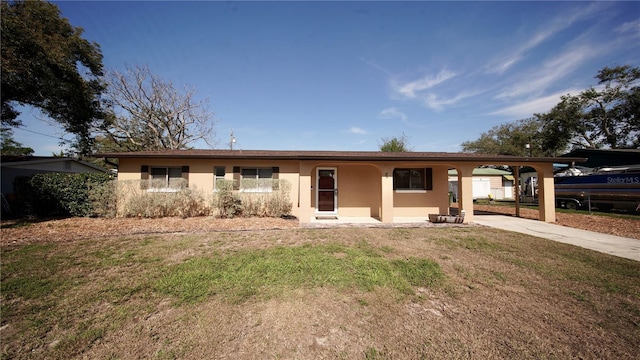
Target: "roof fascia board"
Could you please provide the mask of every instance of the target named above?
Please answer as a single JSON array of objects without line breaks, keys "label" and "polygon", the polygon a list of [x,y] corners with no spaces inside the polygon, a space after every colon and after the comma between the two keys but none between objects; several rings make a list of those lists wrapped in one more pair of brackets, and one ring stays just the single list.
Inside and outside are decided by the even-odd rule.
[{"label": "roof fascia board", "polygon": [[342,153],[328,154],[309,154],[292,152],[285,154],[278,152],[271,154],[266,152],[262,153],[243,152],[233,153],[177,153],[173,152],[163,153],[156,152],[150,153],[130,152],[132,153],[106,153],[93,155],[94,157],[117,158],[168,158],[191,159],[235,159],[262,160],[266,159],[275,160],[326,161],[385,162],[440,162],[444,163],[461,162],[484,164],[497,164],[524,165],[539,163],[561,163],[584,162],[587,158],[571,157],[520,157],[498,156],[480,156],[474,155],[468,156],[451,153],[447,156],[437,155],[430,155],[426,153],[406,153],[402,155],[382,155],[374,152],[370,155]]}]

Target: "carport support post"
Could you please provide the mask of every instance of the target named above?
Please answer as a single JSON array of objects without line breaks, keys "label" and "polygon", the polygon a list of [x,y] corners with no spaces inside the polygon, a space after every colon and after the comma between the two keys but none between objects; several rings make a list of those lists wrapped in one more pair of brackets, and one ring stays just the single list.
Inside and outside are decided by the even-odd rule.
[{"label": "carport support post", "polygon": [[473,181],[472,174],[475,166],[471,165],[456,166],[458,177],[458,202],[459,214],[462,214],[463,210],[465,214],[464,222],[467,223],[473,222],[474,218],[473,209]]},{"label": "carport support post", "polygon": [[381,169],[382,174],[381,187],[381,209],[380,220],[384,223],[393,223],[393,216],[394,218],[393,209],[393,199],[394,195],[393,186],[393,167],[387,166],[382,166]]},{"label": "carport support post", "polygon": [[514,179],[515,193],[515,215],[516,217],[520,217],[520,188],[521,190],[520,183],[520,178],[519,173],[520,167],[518,166],[513,166]]},{"label": "carport support post", "polygon": [[542,221],[551,223],[556,221],[555,206],[555,197],[553,164],[544,164],[535,167],[537,172],[538,180],[539,219]]}]

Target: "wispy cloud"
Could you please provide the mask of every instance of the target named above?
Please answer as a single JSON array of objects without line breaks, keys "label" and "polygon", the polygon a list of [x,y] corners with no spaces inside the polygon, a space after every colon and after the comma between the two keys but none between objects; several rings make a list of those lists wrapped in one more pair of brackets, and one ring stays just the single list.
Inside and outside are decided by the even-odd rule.
[{"label": "wispy cloud", "polygon": [[626,22],[621,25],[618,28],[614,29],[618,32],[623,33],[630,32],[640,34],[640,19],[638,19],[638,20],[630,22]]},{"label": "wispy cloud", "polygon": [[525,58],[527,53],[553,36],[557,33],[569,27],[575,22],[589,17],[598,11],[602,9],[603,6],[599,4],[593,4],[589,6],[577,8],[577,10],[568,16],[564,13],[551,19],[548,23],[541,24],[540,29],[531,36],[518,47],[506,55],[504,55],[490,62],[486,67],[486,72],[492,74],[496,74],[500,75]]},{"label": "wispy cloud", "polygon": [[460,100],[469,96],[467,93],[454,95],[450,95],[453,83],[447,83],[460,74],[444,69],[435,74],[428,74],[412,81],[402,82],[393,77],[390,82],[393,93],[396,99],[412,100],[426,107],[436,111],[440,111],[444,110],[445,106],[454,104]]},{"label": "wispy cloud", "polygon": [[346,131],[351,134],[364,135],[369,133],[365,130],[361,128],[354,126],[353,126]]},{"label": "wispy cloud", "polygon": [[617,28],[614,30],[617,32],[624,35],[629,34],[630,40],[633,41],[637,41],[637,39],[640,39],[640,19],[638,19],[638,20],[630,22],[626,22],[621,25]]},{"label": "wispy cloud", "polygon": [[403,122],[407,122],[407,118],[406,114],[394,107],[393,107],[382,110],[379,115],[379,117],[383,119],[399,119]]},{"label": "wispy cloud", "polygon": [[453,105],[459,102],[460,100],[474,96],[476,93],[467,92],[463,92],[453,97],[440,97],[432,93],[426,95],[423,100],[423,104],[428,107],[436,111],[443,111],[446,105]]},{"label": "wispy cloud", "polygon": [[402,97],[409,99],[414,99],[418,97],[418,93],[431,88],[444,82],[456,76],[457,74],[446,69],[444,69],[434,76],[430,74],[416,80],[404,83],[400,83],[396,80],[392,80],[392,87],[395,93],[399,94]]},{"label": "wispy cloud", "polygon": [[383,67],[377,64],[364,58],[361,58],[360,60],[371,67],[381,71],[387,74],[388,75],[392,75],[390,71]]},{"label": "wispy cloud", "polygon": [[537,70],[530,72],[523,76],[512,79],[514,85],[508,86],[494,97],[496,99],[506,99],[524,96],[531,94],[541,94],[553,84],[561,80],[572,73],[581,64],[600,53],[591,45],[586,44],[571,48],[555,57],[544,62],[543,66]]},{"label": "wispy cloud", "polygon": [[515,119],[519,119],[531,117],[535,113],[543,113],[547,112],[557,104],[560,102],[561,96],[568,94],[577,94],[582,90],[576,89],[568,89],[561,92],[559,92],[523,102],[492,112],[488,115],[497,115],[506,116]]}]

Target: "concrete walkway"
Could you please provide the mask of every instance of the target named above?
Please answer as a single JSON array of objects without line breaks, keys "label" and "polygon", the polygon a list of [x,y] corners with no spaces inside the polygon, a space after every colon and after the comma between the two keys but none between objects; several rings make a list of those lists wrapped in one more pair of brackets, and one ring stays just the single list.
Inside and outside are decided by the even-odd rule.
[{"label": "concrete walkway", "polygon": [[[604,234],[547,223],[540,221],[504,215],[485,215],[475,214],[473,224],[497,228],[521,233],[574,245],[620,257],[640,261],[640,240]],[[314,217],[303,227],[345,227],[354,226],[377,227],[431,227],[462,226],[457,224],[432,224],[427,217],[396,217],[392,224],[383,223],[377,219],[369,217],[350,217],[318,219]]]},{"label": "concrete walkway", "polygon": [[540,221],[501,215],[474,215],[474,223],[482,225],[526,234],[569,244],[633,260],[640,261],[640,240],[604,234],[547,223]]}]

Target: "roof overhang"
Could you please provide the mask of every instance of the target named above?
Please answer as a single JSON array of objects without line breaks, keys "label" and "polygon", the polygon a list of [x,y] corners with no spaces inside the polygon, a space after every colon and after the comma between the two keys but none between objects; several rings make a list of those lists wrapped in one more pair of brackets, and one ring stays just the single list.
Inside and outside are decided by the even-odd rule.
[{"label": "roof overhang", "polygon": [[500,155],[491,155],[472,153],[422,152],[391,152],[369,151],[290,151],[268,150],[167,150],[163,151],[111,152],[93,154],[92,157],[109,158],[141,158],[208,159],[233,159],[256,160],[305,160],[328,161],[354,161],[359,162],[363,161],[390,162],[431,162],[448,163],[471,162],[481,164],[521,165],[547,163],[564,163],[585,162],[586,158],[558,157],[523,157]]},{"label": "roof overhang", "polygon": [[8,168],[29,168],[34,165],[47,164],[65,162],[72,162],[103,172],[108,172],[108,170],[106,169],[91,163],[73,158],[65,157],[41,157],[35,156],[31,157],[27,156],[25,157],[19,156],[21,157],[4,157],[1,159],[0,166]]}]

